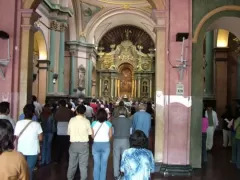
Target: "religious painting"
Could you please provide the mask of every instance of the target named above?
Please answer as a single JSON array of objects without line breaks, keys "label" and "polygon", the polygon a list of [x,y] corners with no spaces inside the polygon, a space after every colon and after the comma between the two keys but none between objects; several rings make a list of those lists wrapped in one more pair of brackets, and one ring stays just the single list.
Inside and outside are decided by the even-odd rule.
[{"label": "religious painting", "polygon": [[122,96],[128,95],[126,96],[131,96],[132,90],[132,73],[130,69],[126,68],[125,68],[121,71],[120,84],[120,92]]},{"label": "religious painting", "polygon": [[101,8],[100,7],[85,3],[82,2],[81,4],[82,20],[83,27],[85,28],[88,23],[95,14],[101,10]]}]

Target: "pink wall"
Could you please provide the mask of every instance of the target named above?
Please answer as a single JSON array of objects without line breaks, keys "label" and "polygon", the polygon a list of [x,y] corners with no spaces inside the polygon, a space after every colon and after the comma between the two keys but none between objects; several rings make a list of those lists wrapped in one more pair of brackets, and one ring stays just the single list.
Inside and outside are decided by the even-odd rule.
[{"label": "pink wall", "polygon": [[[191,39],[192,35],[191,30],[191,8],[192,10],[191,0],[170,0],[170,26],[167,30],[169,35],[167,39],[167,48],[169,52],[166,57],[166,73],[165,80],[166,84],[165,89],[166,100],[165,117],[165,133],[164,156],[164,163],[168,164],[183,165],[189,164],[190,150],[190,118],[191,108],[187,105],[191,96]],[[182,82],[184,85],[184,97],[180,96],[176,96],[176,85],[179,81],[179,74],[177,70],[170,65],[169,60],[173,66],[180,64],[175,60],[180,59],[181,51],[181,43],[176,41],[176,34],[180,32],[189,32],[189,39],[185,43],[185,58],[188,62],[189,67],[187,69],[184,74],[184,77]],[[175,100],[180,101],[176,102]]]},{"label": "pink wall", "polygon": [[[19,21],[20,23],[21,17],[16,10],[20,7],[20,5],[21,1],[12,0],[8,0],[7,3],[4,1],[0,1],[0,30],[7,32],[10,36],[10,53],[11,59],[9,64],[5,71],[6,79],[4,80],[0,79],[0,101],[8,101],[11,103],[12,107],[12,116],[14,113],[14,117],[16,117],[17,107],[18,105],[16,97],[18,97],[18,86],[19,52],[19,48],[20,26]],[[0,40],[0,59],[3,58],[7,57],[7,41]]]}]

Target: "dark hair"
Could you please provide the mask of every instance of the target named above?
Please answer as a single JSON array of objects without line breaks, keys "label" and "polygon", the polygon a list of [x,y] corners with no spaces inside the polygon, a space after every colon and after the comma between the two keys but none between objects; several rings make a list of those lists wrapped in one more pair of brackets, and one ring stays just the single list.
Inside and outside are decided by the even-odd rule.
[{"label": "dark hair", "polygon": [[1,114],[5,114],[9,112],[7,111],[10,111],[10,103],[5,101],[4,101],[0,103],[0,112]]},{"label": "dark hair", "polygon": [[8,120],[4,119],[3,118],[0,122],[0,155],[5,151],[9,150],[13,150],[14,148],[13,142],[14,138],[14,132],[13,128],[11,124]]},{"label": "dark hair", "polygon": [[83,105],[79,105],[76,110],[77,113],[80,114],[84,114],[86,111],[86,107]]},{"label": "dark hair", "polygon": [[29,104],[25,105],[25,107],[23,108],[23,112],[25,116],[25,119],[32,119],[33,116],[35,111],[35,107],[31,104]]},{"label": "dark hair", "polygon": [[69,103],[67,104],[69,109],[71,110],[73,106],[71,105],[73,104]]},{"label": "dark hair", "polygon": [[64,100],[60,100],[59,103],[59,105],[63,106],[61,107],[66,107],[66,101]]},{"label": "dark hair", "polygon": [[96,99],[92,99],[92,102],[95,103],[98,101]]},{"label": "dark hair", "polygon": [[131,115],[134,115],[136,112],[136,108],[135,107],[131,107]]},{"label": "dark hair", "polygon": [[90,102],[88,101],[84,101],[83,104],[89,106],[90,106]]},{"label": "dark hair", "polygon": [[133,148],[145,148],[147,140],[147,138],[144,132],[140,130],[136,130],[130,137],[130,146]]},{"label": "dark hair", "polygon": [[32,97],[32,101],[34,102],[37,101],[37,98],[34,94]]},{"label": "dark hair", "polygon": [[124,106],[124,102],[122,101],[120,101],[119,104],[119,106]]},{"label": "dark hair", "polygon": [[151,102],[147,102],[146,112],[148,112],[151,116],[154,112],[152,107],[152,103]]},{"label": "dark hair", "polygon": [[105,110],[106,109],[100,108],[97,113],[96,117],[98,121],[102,123],[103,122],[107,120],[107,114]]}]

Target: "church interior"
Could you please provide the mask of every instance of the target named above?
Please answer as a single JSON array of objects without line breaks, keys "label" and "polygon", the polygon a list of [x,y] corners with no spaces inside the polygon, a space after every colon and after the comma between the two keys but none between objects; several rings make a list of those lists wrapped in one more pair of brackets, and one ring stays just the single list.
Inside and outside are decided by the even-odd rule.
[{"label": "church interior", "polygon": [[[228,178],[239,179],[239,169],[235,171],[235,167],[229,164],[231,150],[222,149],[222,128],[224,120],[222,118],[227,106],[231,107],[234,118],[240,109],[240,0],[215,0],[209,1],[201,0],[38,0],[7,1],[0,1],[0,85],[0,101],[8,101],[11,105],[11,115],[15,120],[19,117],[25,104],[31,101],[32,95],[36,96],[40,104],[58,101],[62,99],[76,101],[80,98],[89,100],[93,98],[115,103],[122,99],[127,102],[153,102],[155,113],[154,117],[155,121],[151,139],[155,165],[155,172],[154,179],[168,179],[167,176],[187,176],[193,179],[213,179],[224,180]],[[216,111],[219,122],[215,135],[215,143],[213,151],[209,155],[209,167],[204,166],[202,159],[202,110],[210,106]],[[53,165],[40,169],[35,172],[36,179],[64,179],[67,166],[66,162],[57,167]],[[112,180],[111,176],[112,170],[108,167],[108,179]],[[222,176],[223,166],[227,168],[226,176]],[[89,166],[91,170],[93,165],[92,159]]]}]

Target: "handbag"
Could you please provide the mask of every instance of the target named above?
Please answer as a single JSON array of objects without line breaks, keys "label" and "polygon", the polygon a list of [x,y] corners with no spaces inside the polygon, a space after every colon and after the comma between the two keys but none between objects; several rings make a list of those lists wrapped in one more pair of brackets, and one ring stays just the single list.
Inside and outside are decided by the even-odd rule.
[{"label": "handbag", "polygon": [[16,136],[14,143],[14,148],[17,152],[18,145],[18,141],[21,136],[27,128],[33,121],[31,120],[22,130],[18,136]]}]

